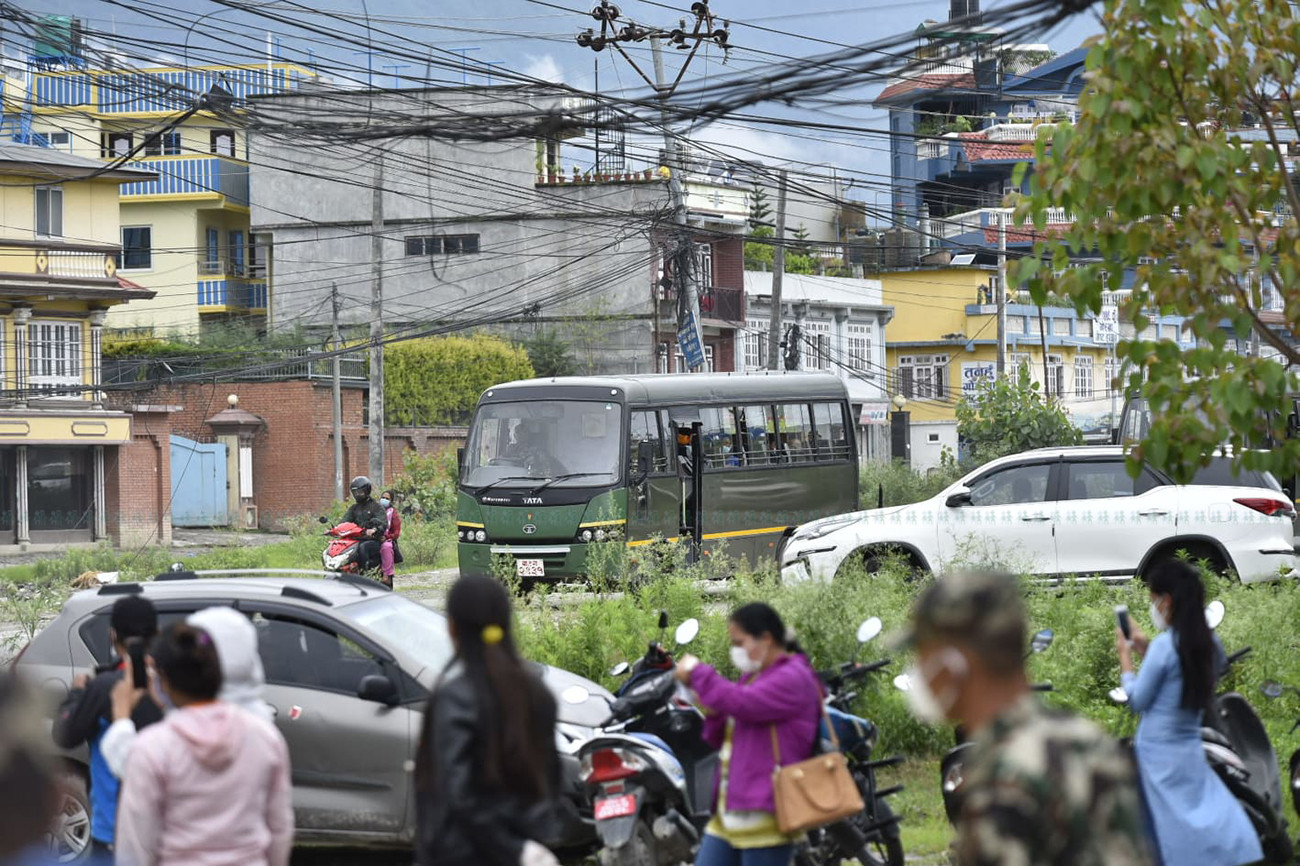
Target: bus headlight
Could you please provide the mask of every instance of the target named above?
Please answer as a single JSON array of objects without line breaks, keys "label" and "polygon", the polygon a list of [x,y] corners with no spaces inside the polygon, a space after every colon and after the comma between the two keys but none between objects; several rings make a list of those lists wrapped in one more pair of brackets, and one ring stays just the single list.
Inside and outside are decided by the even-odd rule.
[{"label": "bus headlight", "polygon": [[458,529],[457,534],[458,540],[463,541],[465,540],[466,534],[465,530],[462,529]]},{"label": "bus headlight", "polygon": [[594,536],[592,530],[588,529],[583,529],[579,536],[583,542],[588,542],[592,541]]},{"label": "bus headlight", "polygon": [[598,541],[605,541],[607,534],[604,529],[597,529],[595,533],[595,539]]},{"label": "bus headlight", "polygon": [[476,541],[481,543],[487,541],[487,535],[485,531],[479,528],[474,534]]}]

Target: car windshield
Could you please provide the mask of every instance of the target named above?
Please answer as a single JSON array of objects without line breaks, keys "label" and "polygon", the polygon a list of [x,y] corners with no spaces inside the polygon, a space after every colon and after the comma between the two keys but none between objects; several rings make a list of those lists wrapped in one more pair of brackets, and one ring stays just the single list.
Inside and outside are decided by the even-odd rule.
[{"label": "car windshield", "polygon": [[618,481],[623,441],[621,404],[614,402],[535,400],[526,402],[492,403],[480,405],[470,429],[462,482],[468,488],[502,487],[532,488],[549,481],[548,487],[574,487],[608,485]]},{"label": "car windshield", "polygon": [[385,595],[373,599],[341,607],[339,612],[354,622],[420,661],[426,667],[439,671],[447,665],[454,653],[444,616],[401,596]]}]

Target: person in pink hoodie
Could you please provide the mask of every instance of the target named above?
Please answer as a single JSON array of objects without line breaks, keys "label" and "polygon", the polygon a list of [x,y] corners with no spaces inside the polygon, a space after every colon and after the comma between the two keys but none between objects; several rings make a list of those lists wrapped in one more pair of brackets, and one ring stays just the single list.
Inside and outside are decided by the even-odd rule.
[{"label": "person in pink hoodie", "polygon": [[163,631],[152,649],[152,684],[162,705],[176,707],[160,722],[139,732],[132,746],[118,809],[115,866],[287,866],[292,846],[293,826],[289,757],[283,739],[269,722],[230,703],[216,700],[222,681],[220,662],[211,638],[204,630],[178,623]]}]

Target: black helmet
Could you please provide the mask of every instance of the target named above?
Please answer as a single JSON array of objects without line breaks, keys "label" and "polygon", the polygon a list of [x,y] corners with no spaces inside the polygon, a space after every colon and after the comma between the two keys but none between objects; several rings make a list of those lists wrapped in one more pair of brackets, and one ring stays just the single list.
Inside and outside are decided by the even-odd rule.
[{"label": "black helmet", "polygon": [[373,487],[369,478],[365,476],[358,476],[350,482],[350,491],[354,493],[360,492],[367,497],[371,495]]}]

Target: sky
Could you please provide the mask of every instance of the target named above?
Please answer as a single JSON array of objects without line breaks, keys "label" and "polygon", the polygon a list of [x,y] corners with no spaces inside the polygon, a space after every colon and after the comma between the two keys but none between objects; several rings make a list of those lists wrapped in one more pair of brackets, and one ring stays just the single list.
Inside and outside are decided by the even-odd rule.
[{"label": "sky", "polygon": [[[392,87],[428,77],[447,84],[501,82],[501,70],[513,70],[540,79],[559,82],[608,95],[646,95],[647,88],[626,60],[607,50],[599,55],[574,43],[575,33],[595,24],[589,13],[591,0],[189,0],[20,0],[19,6],[35,14],[75,15],[110,41],[115,33],[122,53],[155,55],[166,62],[262,61],[266,56],[269,30],[273,54],[288,60],[312,62],[341,79]],[[711,45],[697,56],[686,73],[686,82],[697,84],[752,70],[758,73],[785,58],[807,58],[913,30],[926,19],[947,19],[948,0],[863,0],[810,0],[797,4],[775,0],[707,0],[716,18],[730,20],[730,55]],[[879,183],[888,172],[886,137],[792,130],[745,122],[717,122],[685,130],[693,139],[745,159],[760,159],[770,165],[783,160],[833,167],[836,174]],[[884,80],[836,93],[829,99],[791,106],[759,105],[748,113],[848,125],[858,129],[885,129],[888,117],[870,104]],[[686,12],[689,0],[627,0],[619,3],[624,16],[646,25],[673,28]],[[1067,51],[1100,31],[1096,16],[1087,13],[1032,41],[1045,43],[1058,52]],[[451,62],[460,69],[440,69],[403,53]],[[637,46],[631,56],[650,74],[649,52]],[[284,24],[235,7],[243,5],[294,21]],[[669,51],[669,75],[675,75],[682,53]],[[884,194],[867,186],[854,196],[870,200]],[[631,140],[632,147],[649,154],[650,140]],[[346,39],[366,39],[368,20],[370,52]]]}]

